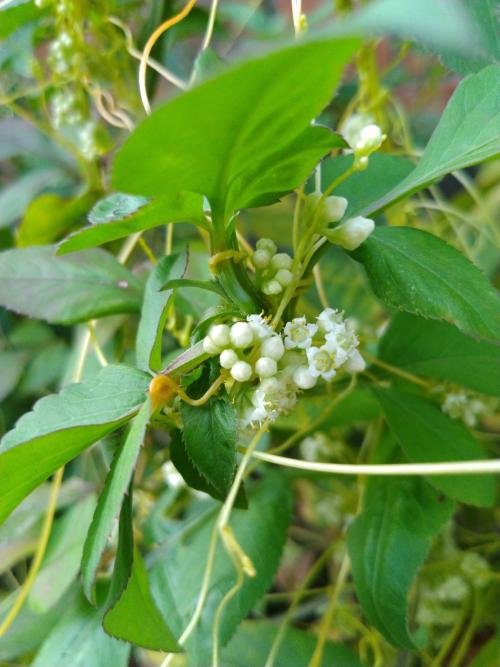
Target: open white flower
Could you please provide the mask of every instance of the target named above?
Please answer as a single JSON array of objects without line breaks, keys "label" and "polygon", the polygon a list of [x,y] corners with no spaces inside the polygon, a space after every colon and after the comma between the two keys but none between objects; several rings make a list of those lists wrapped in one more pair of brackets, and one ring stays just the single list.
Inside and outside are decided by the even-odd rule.
[{"label": "open white flower", "polygon": [[352,321],[346,320],[343,326],[335,330],[328,332],[325,336],[325,344],[328,348],[336,356],[336,368],[347,362],[353,355],[359,343]]},{"label": "open white flower", "polygon": [[306,352],[309,365],[309,371],[312,377],[316,378],[321,377],[328,382],[336,375],[337,360],[336,349],[327,344],[319,348],[317,347],[310,347]]},{"label": "open white flower", "polygon": [[311,346],[313,337],[318,329],[317,325],[307,323],[305,316],[300,318],[295,318],[286,324],[284,329],[285,339],[285,348],[290,349],[297,348],[302,349],[306,349]]},{"label": "open white flower", "polygon": [[251,315],[247,316],[247,321],[251,328],[253,332],[256,339],[264,340],[274,335],[274,331],[262,315],[256,314]]},{"label": "open white flower", "polygon": [[327,332],[337,331],[341,328],[344,328],[344,324],[345,322],[343,312],[336,309],[329,308],[325,308],[316,319],[321,330]]}]

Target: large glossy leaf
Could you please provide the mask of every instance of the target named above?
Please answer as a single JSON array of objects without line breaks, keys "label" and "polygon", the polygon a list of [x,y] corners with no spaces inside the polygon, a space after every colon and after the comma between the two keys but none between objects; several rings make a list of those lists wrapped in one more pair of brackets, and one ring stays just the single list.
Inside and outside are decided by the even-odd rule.
[{"label": "large glossy leaf", "polygon": [[206,226],[203,214],[202,197],[193,193],[177,192],[172,192],[165,196],[159,196],[150,202],[142,197],[134,197],[127,195],[111,195],[97,204],[92,211],[89,217],[91,225],[74,233],[59,245],[58,254],[62,254],[96,246],[165,224],[177,222],[192,222],[202,226]]},{"label": "large glossy leaf", "polygon": [[[271,584],[280,560],[291,515],[291,499],[289,483],[277,472],[266,472],[266,476],[255,484],[249,493],[249,507],[247,511],[233,510],[230,524],[240,545],[253,562],[256,572],[256,577],[246,577],[242,589],[229,601],[222,619],[220,636],[222,645],[226,644],[234,633],[237,626],[247,615]],[[180,533],[175,540],[170,540],[165,551],[160,546],[151,573],[152,584],[156,602],[177,634],[181,633],[193,613],[198,597],[203,576],[211,533],[217,515],[213,514],[195,527],[189,527],[184,534]],[[186,647],[191,665],[208,665],[211,660],[210,636],[215,612],[223,597],[235,582],[236,573],[231,560],[219,542],[216,552],[207,600],[198,627]]]},{"label": "large glossy leaf", "polygon": [[146,373],[124,366],[108,366],[100,371],[96,376],[84,382],[66,387],[58,394],[45,397],[36,403],[32,411],[24,415],[0,442],[0,478],[2,482],[0,494],[0,524],[26,495],[64,464],[81,453],[84,449],[129,420],[139,409],[144,402],[150,378]]},{"label": "large glossy leaf", "polygon": [[455,249],[437,237],[424,231],[402,227],[380,227],[353,253],[353,257],[364,265],[373,290],[377,296],[389,306],[424,317],[450,322],[466,333],[485,339],[500,341],[500,297],[481,271]]},{"label": "large glossy leaf", "polygon": [[[113,169],[113,184],[118,189],[143,195],[163,194],[168,187],[170,193],[185,189],[206,195],[214,208],[229,211],[240,207],[249,200],[243,192],[255,182],[257,165],[262,164],[269,168],[275,155],[277,164],[282,160],[285,147],[293,143],[328,102],[344,67],[358,44],[357,40],[344,38],[298,44],[235,66],[222,74],[181,95],[154,112],[134,131],[116,157]],[[291,190],[295,184],[289,183],[286,188]]]},{"label": "large glossy leaf", "polygon": [[449,381],[488,395],[500,396],[500,345],[475,340],[463,334],[454,327],[445,323],[421,318],[400,312],[395,316],[380,342],[378,354],[382,360],[416,375]]},{"label": "large glossy leaf", "polygon": [[407,597],[415,575],[425,559],[433,538],[450,517],[453,510],[453,503],[441,496],[421,478],[371,478],[366,487],[362,511],[348,529],[347,540],[356,592],[368,621],[381,632],[390,643],[401,649],[414,649],[418,639],[409,631],[408,624]]},{"label": "large glossy leaf", "polygon": [[0,304],[17,313],[59,324],[72,324],[112,314],[137,312],[140,308],[140,288],[137,279],[111,255],[99,249],[85,251],[68,258],[56,257],[53,246],[39,246],[28,248],[9,250],[0,253]]},{"label": "large glossy leaf", "polygon": [[107,635],[102,628],[102,612],[92,607],[81,593],[61,614],[59,622],[47,637],[32,663],[33,667],[54,667],[58,665],[71,665],[71,667],[118,667],[125,667],[129,664],[130,646]]},{"label": "large glossy leaf", "polygon": [[150,414],[150,401],[145,401],[132,423],[129,431],[122,445],[117,449],[102,492],[85,541],[82,560],[82,580],[84,592],[90,601],[94,601],[93,587],[101,558],[112,530],[121,508],[124,497],[130,482],[140,449],[143,443]]},{"label": "large glossy leaf", "polygon": [[492,65],[477,73],[468,77],[461,82],[450,100],[417,166],[401,183],[379,200],[363,210],[364,215],[376,213],[397,201],[439,180],[446,174],[500,155],[500,125],[497,120],[500,115],[500,66]]},{"label": "large glossy leaf", "polygon": [[237,421],[235,409],[225,396],[221,398],[217,396],[210,399],[202,406],[192,406],[186,403],[181,403],[181,413],[183,425],[184,443],[188,455],[198,472],[203,475],[214,489],[220,498],[225,498],[231,486],[234,475],[236,463]]},{"label": "large glossy leaf", "polygon": [[[485,452],[462,423],[447,416],[433,403],[419,396],[387,389],[375,388],[374,392],[382,407],[386,420],[408,458],[415,463],[477,460],[485,459]],[[452,498],[468,504],[480,506],[493,506],[496,499],[496,478],[490,475],[469,475],[435,476],[428,476],[429,483]]]},{"label": "large glossy leaf", "polygon": [[185,272],[188,256],[184,253],[163,257],[153,268],[148,278],[145,289],[144,297],[138,329],[136,343],[136,359],[138,367],[144,370],[152,370],[156,371],[161,368],[162,354],[162,340],[169,307],[174,291],[174,287],[160,291],[169,279],[179,279]]}]

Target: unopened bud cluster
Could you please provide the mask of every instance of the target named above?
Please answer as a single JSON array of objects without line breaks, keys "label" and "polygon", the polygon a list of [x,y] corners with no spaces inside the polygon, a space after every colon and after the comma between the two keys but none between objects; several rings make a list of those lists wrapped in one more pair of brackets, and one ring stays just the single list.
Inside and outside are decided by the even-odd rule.
[{"label": "unopened bud cluster", "polygon": [[357,348],[359,343],[352,321],[344,319],[342,312],[328,308],[320,314],[315,323],[308,323],[305,317],[298,317],[287,323],[281,333],[276,333],[261,315],[249,315],[246,321],[213,325],[203,341],[203,348],[208,355],[218,355],[221,367],[228,370],[234,381],[248,384],[248,391],[244,391],[239,398],[240,423],[244,427],[260,424],[267,419],[274,419],[280,414],[288,412],[296,403],[298,391],[313,388],[321,377],[324,381],[331,381],[339,369],[352,373],[362,372],[366,366]]},{"label": "unopened bud cluster", "polygon": [[269,296],[279,295],[292,282],[293,276],[291,271],[292,265],[292,258],[286,253],[278,253],[276,245],[272,240],[263,238],[258,241],[256,245],[256,249],[252,257],[252,262],[255,268],[256,272],[257,283],[265,294]]}]

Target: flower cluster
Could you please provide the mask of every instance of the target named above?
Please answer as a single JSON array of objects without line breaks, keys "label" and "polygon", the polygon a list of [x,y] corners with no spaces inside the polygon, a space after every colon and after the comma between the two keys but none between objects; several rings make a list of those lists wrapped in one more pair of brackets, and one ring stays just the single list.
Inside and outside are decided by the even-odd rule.
[{"label": "flower cluster", "polygon": [[476,425],[478,420],[487,410],[487,405],[481,400],[470,395],[464,391],[460,391],[450,392],[446,394],[442,405],[442,411],[449,415],[452,419],[458,419],[464,422],[467,426],[472,427]]},{"label": "flower cluster", "polygon": [[276,245],[272,240],[263,238],[258,241],[256,245],[256,250],[253,254],[252,258],[252,262],[256,270],[257,281],[264,293],[269,296],[279,295],[292,281],[293,277],[291,270],[292,264],[292,258],[286,253],[278,253]]},{"label": "flower cluster", "polygon": [[237,383],[248,383],[247,391],[239,393],[240,422],[242,426],[261,424],[266,419],[273,420],[280,414],[290,411],[296,403],[298,392],[314,387],[320,378],[330,382],[339,369],[352,373],[361,372],[365,367],[364,361],[357,349],[359,342],[352,322],[345,319],[342,312],[327,307],[318,317],[316,323],[308,323],[305,317],[295,318],[286,324],[281,334],[275,332],[261,315],[249,315],[246,321],[236,322],[230,326],[226,324],[217,324],[212,327],[203,342],[204,351],[211,355],[219,355],[219,362],[222,368],[229,370],[231,376]]},{"label": "flower cluster", "polygon": [[353,114],[345,123],[342,129],[343,134],[354,152],[355,166],[357,170],[364,170],[368,165],[368,159],[371,154],[379,149],[386,137],[382,132],[380,128],[374,121],[373,117],[365,114]]}]

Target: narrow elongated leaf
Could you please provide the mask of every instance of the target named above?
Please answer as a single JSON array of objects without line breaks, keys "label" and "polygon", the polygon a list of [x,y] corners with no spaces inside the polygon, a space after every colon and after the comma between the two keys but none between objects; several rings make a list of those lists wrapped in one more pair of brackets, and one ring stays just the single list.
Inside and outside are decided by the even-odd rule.
[{"label": "narrow elongated leaf", "polygon": [[463,334],[454,327],[442,322],[427,320],[404,313],[400,313],[395,316],[380,342],[379,355],[382,360],[419,376],[446,380],[487,395],[500,396],[500,345],[475,340]]},{"label": "narrow elongated leaf", "polygon": [[[239,544],[252,561],[256,571],[256,577],[246,577],[242,588],[229,602],[222,618],[220,638],[222,646],[226,644],[234,633],[238,625],[247,615],[271,584],[280,560],[291,516],[291,491],[289,483],[277,471],[267,471],[264,479],[259,480],[249,492],[249,507],[247,511],[233,510],[230,523]],[[151,571],[152,588],[156,602],[176,633],[180,633],[191,617],[196,605],[205,566],[211,534],[216,517],[216,513],[195,528],[191,526],[181,538],[170,542],[165,551],[160,547]],[[210,665],[211,648],[210,634],[216,609],[224,596],[235,583],[236,575],[233,563],[220,543],[216,551],[208,596],[197,628],[187,646],[190,665]]]},{"label": "narrow elongated leaf", "polygon": [[390,643],[401,649],[414,649],[419,640],[408,629],[407,597],[415,575],[425,559],[433,538],[450,517],[453,510],[453,502],[441,497],[421,478],[371,478],[367,485],[362,510],[348,529],[347,540],[356,592],[368,621],[379,630]]},{"label": "narrow elongated leaf", "polygon": [[118,448],[114,458],[102,492],[99,498],[96,510],[84,545],[82,561],[82,580],[84,592],[90,601],[94,602],[93,587],[100,561],[115,521],[119,514],[123,499],[129,485],[138,455],[143,442],[150,414],[150,404],[148,399],[142,406],[132,423],[123,445]]},{"label": "narrow elongated leaf", "polygon": [[105,615],[103,621],[103,627],[108,634],[120,639],[151,650],[170,652],[177,652],[181,650],[174,636],[166,624],[150,592],[148,577],[143,561],[137,549],[134,552],[131,576],[123,593],[116,603]]},{"label": "narrow elongated leaf", "polygon": [[191,222],[206,228],[206,222],[203,216],[203,210],[202,197],[193,193],[177,191],[165,196],[159,196],[150,202],[142,197],[133,197],[129,195],[112,195],[99,203],[92,211],[89,219],[92,225],[72,234],[59,245],[58,254],[64,254],[78,250],[90,248],[165,224],[179,222]]},{"label": "narrow elongated leaf", "polygon": [[[243,192],[255,181],[254,165],[262,163],[278,153],[293,143],[328,102],[346,64],[359,42],[354,39],[340,38],[299,44],[238,65],[176,98],[154,112],[133,132],[117,155],[113,169],[113,184],[118,189],[143,195],[164,194],[166,188],[171,192],[187,189],[207,196],[214,208],[230,210],[238,208],[249,201]],[[226,201],[231,186],[230,205]],[[131,168],[138,164],[144,165],[141,169]]]},{"label": "narrow elongated leaf", "polygon": [[138,367],[144,370],[157,370],[161,369],[162,353],[162,339],[166,322],[168,315],[168,311],[174,291],[173,287],[166,290],[161,290],[169,279],[178,279],[184,274],[187,262],[187,255],[183,253],[164,257],[154,266],[147,281],[137,335],[136,344],[136,359]]},{"label": "narrow elongated leaf", "polygon": [[[376,388],[374,392],[380,403],[388,424],[396,437],[405,453],[411,461],[416,463],[479,460],[486,458],[484,451],[461,422],[450,418],[431,402],[419,396],[386,389]],[[493,506],[496,499],[496,479],[490,475],[470,475],[436,476],[428,476],[429,483],[452,498],[465,503],[480,506]]]},{"label": "narrow elongated leaf", "polygon": [[208,400],[204,405],[195,407],[183,402],[181,408],[185,448],[196,469],[203,475],[221,498],[225,498],[231,486],[234,475],[236,463],[237,421],[235,409],[226,397],[222,398],[215,397]]},{"label": "narrow elongated leaf", "polygon": [[460,83],[449,102],[416,168],[401,183],[379,200],[363,210],[364,215],[376,213],[397,201],[439,180],[448,173],[492,158],[500,154],[500,125],[497,120],[500,115],[500,66],[492,65],[477,73],[466,78]]},{"label": "narrow elongated leaf", "polygon": [[112,314],[137,312],[140,308],[140,287],[135,277],[111,255],[99,249],[82,252],[70,258],[57,258],[53,246],[39,246],[27,248],[10,250],[0,253],[0,304],[13,311],[56,324],[72,324]]},{"label": "narrow elongated leaf", "polygon": [[388,305],[423,317],[448,321],[466,333],[489,340],[500,341],[500,297],[480,270],[456,250],[440,239],[424,231],[402,227],[387,227],[378,229],[351,255],[364,265],[373,290],[378,297]]},{"label": "narrow elongated leaf", "polygon": [[0,493],[0,524],[23,499],[62,465],[78,455],[87,447],[128,421],[137,412],[144,401],[151,377],[139,371],[125,366],[108,366],[100,371],[96,376],[84,382],[66,387],[58,394],[45,397],[36,403],[33,410],[22,417],[13,429],[6,434],[0,442],[0,478],[2,482]]}]

